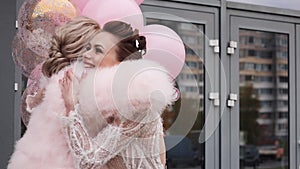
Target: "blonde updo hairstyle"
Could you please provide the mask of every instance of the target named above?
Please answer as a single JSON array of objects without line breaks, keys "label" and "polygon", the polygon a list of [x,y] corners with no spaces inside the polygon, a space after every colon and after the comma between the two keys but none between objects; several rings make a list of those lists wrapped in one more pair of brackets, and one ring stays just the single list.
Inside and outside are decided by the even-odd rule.
[{"label": "blonde updo hairstyle", "polygon": [[99,24],[95,21],[87,17],[81,16],[72,19],[67,23],[57,28],[54,36],[52,40],[50,49],[49,54],[49,59],[43,64],[42,71],[45,76],[50,77],[54,74],[58,73],[63,67],[70,65],[70,63],[76,60],[81,56],[84,51],[83,49],[92,38],[99,32],[100,32],[100,28]]}]

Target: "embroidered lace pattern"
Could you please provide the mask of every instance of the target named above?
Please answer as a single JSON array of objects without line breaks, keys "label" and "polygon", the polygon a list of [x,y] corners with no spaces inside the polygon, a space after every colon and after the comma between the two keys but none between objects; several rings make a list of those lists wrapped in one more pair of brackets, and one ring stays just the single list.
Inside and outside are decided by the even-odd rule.
[{"label": "embroidered lace pattern", "polygon": [[[85,125],[79,112],[78,106],[76,106],[75,111],[71,111],[68,117],[63,117],[63,129],[69,144],[69,146],[73,153],[76,160],[78,169],[98,169],[105,164],[109,164],[110,168],[116,168],[121,169],[126,167],[126,169],[163,169],[164,167],[161,162],[159,154],[161,153],[159,147],[160,140],[163,133],[162,123],[160,118],[159,118],[147,123],[141,123],[136,120],[132,121],[124,118],[119,120],[119,124],[109,124],[100,131],[99,132],[96,137],[92,138],[88,135]],[[120,164],[124,163],[122,168]]]}]

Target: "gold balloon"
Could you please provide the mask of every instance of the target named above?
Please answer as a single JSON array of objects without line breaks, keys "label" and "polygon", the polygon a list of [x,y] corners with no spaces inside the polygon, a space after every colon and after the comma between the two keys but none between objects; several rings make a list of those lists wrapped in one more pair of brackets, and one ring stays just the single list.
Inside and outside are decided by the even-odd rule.
[{"label": "gold balloon", "polygon": [[[73,18],[79,14],[76,7],[68,0],[26,0],[21,7],[19,11],[18,18],[19,29],[26,29],[30,31],[32,31],[40,27],[47,27],[49,30],[49,26],[53,29],[57,26],[62,24]],[[39,23],[34,23],[37,22]]]},{"label": "gold balloon", "polygon": [[[18,37],[14,41],[13,50],[15,54],[14,59],[17,65],[20,65],[22,71],[24,75],[28,77],[28,76],[35,66],[48,58],[48,54],[51,44],[51,40],[55,32],[56,27],[70,20],[75,17],[79,14],[76,7],[68,0],[25,0],[21,7],[19,11],[18,18]],[[29,54],[30,52],[30,56],[26,56]],[[34,63],[30,64],[27,63]]]},{"label": "gold balloon", "polygon": [[68,18],[72,18],[76,16],[77,15],[77,11],[73,4],[70,1],[66,0],[40,0],[42,1],[38,2],[34,9],[32,16],[33,19],[39,16],[39,17],[43,17],[47,15],[47,13],[58,14],[62,14],[66,16]]}]

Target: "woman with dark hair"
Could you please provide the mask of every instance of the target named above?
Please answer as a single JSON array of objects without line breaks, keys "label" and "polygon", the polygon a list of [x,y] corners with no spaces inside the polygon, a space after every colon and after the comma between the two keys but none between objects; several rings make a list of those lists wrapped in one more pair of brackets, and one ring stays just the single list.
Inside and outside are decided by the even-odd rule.
[{"label": "woman with dark hair", "polygon": [[[74,70],[68,70],[65,74],[63,78],[59,81],[66,112],[62,118],[63,128],[69,146],[77,162],[77,169],[85,169],[87,168],[96,169],[106,164],[107,168],[122,169],[160,169],[164,168],[164,156],[163,128],[162,121],[160,116],[165,107],[172,103],[173,85],[165,68],[154,62],[142,59],[142,55],[146,52],[146,39],[138,34],[138,30],[133,30],[130,25],[119,21],[113,21],[105,24],[102,30],[89,42],[83,55],[83,62],[87,72],[84,78],[78,79],[73,73]],[[98,121],[99,116],[103,117],[107,123],[103,128]]]}]

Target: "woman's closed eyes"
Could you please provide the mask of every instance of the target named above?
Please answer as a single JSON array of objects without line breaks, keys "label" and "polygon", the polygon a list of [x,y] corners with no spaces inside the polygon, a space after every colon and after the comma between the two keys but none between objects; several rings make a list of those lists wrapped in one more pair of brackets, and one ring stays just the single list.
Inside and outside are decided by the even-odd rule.
[{"label": "woman's closed eyes", "polygon": [[[100,54],[99,53],[103,54],[103,50],[102,47],[103,49],[102,45],[95,45],[94,48],[96,54]],[[90,42],[85,48],[85,50],[86,52],[91,50],[92,48]]]},{"label": "woman's closed eyes", "polygon": [[95,49],[96,54],[101,53],[103,53],[103,50],[101,48],[97,47]]},{"label": "woman's closed eyes", "polygon": [[85,47],[85,51],[87,51],[91,50],[91,45],[89,44]]}]

